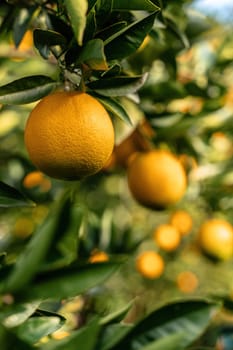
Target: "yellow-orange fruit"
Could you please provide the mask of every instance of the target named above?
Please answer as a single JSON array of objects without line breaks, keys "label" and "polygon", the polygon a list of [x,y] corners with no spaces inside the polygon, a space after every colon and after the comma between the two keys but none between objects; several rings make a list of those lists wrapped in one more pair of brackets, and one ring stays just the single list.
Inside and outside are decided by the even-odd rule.
[{"label": "yellow-orange fruit", "polygon": [[93,252],[89,258],[89,262],[93,263],[104,262],[105,262],[109,260],[109,258],[108,254],[103,251],[100,251],[96,250],[98,251],[93,251]]},{"label": "yellow-orange fruit", "polygon": [[93,97],[85,93],[76,91],[70,92],[60,91],[51,94],[43,98],[32,111],[27,121],[25,129],[25,144],[32,162],[39,170],[52,177],[67,180],[77,180],[96,173],[101,170],[109,158],[112,152],[114,144],[114,131],[111,119],[105,109],[100,102]]},{"label": "yellow-orange fruit", "polygon": [[233,255],[233,229],[231,224],[227,221],[223,219],[214,218],[204,221],[200,227],[198,237],[200,246],[204,252],[212,256],[221,260],[225,260],[230,259]]},{"label": "yellow-orange fruit", "polygon": [[180,200],[185,193],[187,185],[187,179],[186,174],[182,166],[176,157],[170,152],[163,150],[154,150],[142,153],[137,153],[135,157],[130,161],[128,169],[128,182],[129,188],[134,198],[141,204],[147,207],[154,208],[163,208],[174,204]]},{"label": "yellow-orange fruit", "polygon": [[187,211],[183,210],[178,210],[174,212],[173,212],[171,216],[169,221],[171,225],[173,225],[182,235],[186,235],[190,233],[192,229],[193,224],[193,220],[191,216]]},{"label": "yellow-orange fruit", "polygon": [[195,291],[198,286],[199,282],[197,277],[193,272],[189,271],[183,271],[178,274],[176,282],[177,282],[177,286],[181,292],[182,291],[184,293],[191,293]]},{"label": "yellow-orange fruit", "polygon": [[155,230],[153,234],[153,238],[156,244],[162,249],[168,252],[169,252],[173,251],[177,249],[181,242],[181,236],[179,231],[173,226],[169,224],[160,224]]},{"label": "yellow-orange fruit", "polygon": [[153,279],[158,278],[163,274],[165,266],[164,261],[160,254],[157,253],[153,251],[144,251],[137,256],[136,261],[136,269],[142,276],[147,278],[149,279]]}]

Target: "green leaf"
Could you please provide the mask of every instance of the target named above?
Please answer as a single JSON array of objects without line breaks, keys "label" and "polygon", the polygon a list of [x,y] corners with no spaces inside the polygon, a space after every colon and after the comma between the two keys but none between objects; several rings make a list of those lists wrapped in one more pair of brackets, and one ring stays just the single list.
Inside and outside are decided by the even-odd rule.
[{"label": "green leaf", "polygon": [[117,350],[124,348],[131,350],[134,349],[140,349],[146,346],[153,342],[158,341],[163,337],[174,334],[180,334],[180,337],[177,337],[176,342],[176,349],[184,349],[201,335],[210,322],[213,316],[219,308],[220,306],[210,301],[195,299],[193,300],[188,300],[177,302],[169,303],[153,312],[137,324],[133,328],[121,342],[117,344],[118,345],[112,349]]},{"label": "green leaf", "polygon": [[32,6],[27,8],[25,7],[24,7],[20,9],[18,14],[15,19],[13,26],[13,39],[16,46],[17,48],[20,43],[24,35],[28,28],[30,22],[34,14],[37,7],[38,6]]},{"label": "green leaf", "polygon": [[6,307],[6,308],[1,310],[0,315],[0,320],[3,326],[7,328],[13,328],[18,326],[25,322],[35,311],[38,307],[40,303],[40,302],[35,301],[35,302],[20,304]]},{"label": "green leaf", "polygon": [[48,317],[44,316],[38,317],[34,316],[30,318],[25,322],[18,327],[16,333],[20,339],[21,339],[33,345],[35,343],[41,339],[41,338],[46,336],[54,332],[60,328],[64,323],[64,321],[62,321],[60,317],[56,316],[52,316]]},{"label": "green leaf", "polygon": [[77,43],[81,46],[83,41],[83,37],[86,24],[86,16],[88,8],[88,1],[86,0],[64,0],[64,3],[67,9],[67,11],[71,21],[71,25],[73,29]]},{"label": "green leaf", "polygon": [[65,37],[59,33],[51,30],[49,30],[35,29],[33,33],[34,40],[35,46],[38,50],[43,58],[47,59],[49,55],[50,51],[50,47],[56,46],[58,45],[64,48],[65,47],[67,42]]},{"label": "green leaf", "polygon": [[147,78],[147,73],[144,74],[139,76],[134,76],[130,77],[126,76],[121,76],[109,78],[103,78],[92,82],[88,84],[87,83],[87,87],[91,89],[104,96],[123,96],[137,92],[144,84]]},{"label": "green leaf", "polygon": [[114,349],[114,345],[115,346],[123,340],[132,329],[132,325],[126,325],[118,323],[116,324],[112,324],[105,327],[102,331],[99,338],[98,347],[99,350],[109,350]]},{"label": "green leaf", "polygon": [[100,39],[94,39],[89,41],[88,41],[86,45],[83,48],[76,62],[78,63],[81,62],[86,63],[91,69],[96,70],[107,70],[108,68],[105,55],[104,52],[104,45],[102,40]]},{"label": "green leaf", "polygon": [[47,344],[39,348],[41,350],[76,350],[78,349],[76,348],[81,346],[82,350],[92,350],[96,349],[95,347],[100,329],[100,324],[99,326],[98,320],[95,319],[88,324],[77,331],[73,332],[72,333],[71,335],[61,340],[57,341],[51,341]]},{"label": "green leaf", "polygon": [[113,0],[113,9],[116,10],[124,10],[129,11],[133,10],[146,11],[160,11],[161,9],[157,5],[152,2],[154,1],[146,0]]},{"label": "green leaf", "polygon": [[[96,95],[94,93],[94,95],[103,105],[109,113],[119,118],[125,122],[129,125],[132,125],[132,123],[130,118],[126,111],[119,102],[112,98]],[[92,94],[93,96],[93,93]]]},{"label": "green leaf", "polygon": [[0,338],[1,350],[31,350],[35,349],[35,348],[23,341],[18,338],[17,337],[15,334],[7,329],[5,329],[0,323]]},{"label": "green leaf", "polygon": [[16,189],[0,181],[0,207],[4,208],[17,207],[23,207],[27,206],[29,207],[34,206],[34,203],[30,200],[28,199]]},{"label": "green leaf", "polygon": [[99,284],[103,283],[116,271],[119,266],[119,262],[111,262],[107,263],[101,263],[89,265],[82,267],[70,267],[59,270],[44,273],[37,276],[37,277],[30,286],[30,289],[24,291],[21,296],[24,298],[36,299],[59,298],[73,297],[84,292],[85,292]]},{"label": "green leaf", "polygon": [[12,271],[9,275],[8,278],[2,286],[3,290],[7,292],[15,292],[21,289],[26,288],[27,284],[33,279],[34,275],[38,272],[41,267],[41,265],[44,260],[57,233],[57,226],[63,206],[66,205],[66,195],[55,207],[51,209],[50,215],[47,216],[41,226],[39,226],[35,233],[32,236],[30,240],[25,248],[21,253],[17,259]]},{"label": "green leaf", "polygon": [[150,343],[142,348],[142,350],[159,350],[163,349],[170,350],[184,350],[184,347],[180,345],[184,336],[185,336],[183,332],[178,332],[174,334],[169,334],[159,339],[154,342]]},{"label": "green leaf", "polygon": [[130,301],[129,303],[120,309],[116,311],[115,311],[101,319],[100,323],[104,325],[109,324],[114,322],[118,322],[122,321],[122,320],[126,315],[130,309],[133,305],[133,301]]},{"label": "green leaf", "polygon": [[110,37],[104,42],[105,46],[105,54],[108,60],[119,59],[125,58],[136,51],[142,43],[147,34],[149,33],[153,26],[156,17],[156,13],[152,13],[144,18],[132,23],[128,26]]},{"label": "green leaf", "polygon": [[46,76],[38,75],[33,76],[25,77],[16,80],[5,85],[0,87],[0,103],[5,104],[24,104],[33,102],[38,100],[52,92],[59,84],[50,78]]}]

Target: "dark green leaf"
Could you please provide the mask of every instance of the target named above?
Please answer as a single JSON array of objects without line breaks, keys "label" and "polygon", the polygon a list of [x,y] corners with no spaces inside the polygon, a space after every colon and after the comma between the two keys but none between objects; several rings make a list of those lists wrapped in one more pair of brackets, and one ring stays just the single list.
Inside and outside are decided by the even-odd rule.
[{"label": "dark green leaf", "polygon": [[37,276],[37,277],[30,286],[30,288],[22,294],[22,298],[26,297],[28,298],[35,299],[60,298],[73,297],[84,292],[97,285],[101,284],[115,272],[119,266],[119,262],[112,262],[110,263],[102,263],[84,266],[85,267],[74,267],[64,268],[60,270],[45,273]]},{"label": "dark green leaf", "polygon": [[108,60],[119,59],[125,58],[136,51],[139,47],[148,33],[149,33],[153,26],[156,17],[156,13],[153,13],[144,18],[134,22],[125,28],[111,36],[104,42],[105,46],[105,53]]},{"label": "dark green leaf", "polygon": [[81,346],[82,350],[94,350],[98,337],[98,335],[100,330],[100,326],[98,322],[98,320],[94,320],[85,327],[83,327],[79,330],[74,332],[69,336],[59,341],[51,341],[46,345],[43,346],[38,349],[42,350],[76,350],[78,349],[76,348]]},{"label": "dark green leaf", "polygon": [[51,46],[52,47],[58,45],[62,47],[65,47],[66,43],[66,39],[64,36],[57,32],[50,30],[35,29],[33,33],[35,47],[37,48],[43,58],[47,59],[49,55]]},{"label": "dark green leaf", "polygon": [[132,125],[132,123],[129,116],[126,111],[119,102],[118,103],[115,99],[97,95],[94,95],[104,106],[110,113],[119,118],[125,122],[129,125]]},{"label": "dark green leaf", "polygon": [[166,22],[167,28],[169,28],[173,33],[180,41],[184,47],[184,48],[188,49],[190,46],[190,44],[187,36],[186,35],[171,18],[166,17]]},{"label": "dark green leaf", "polygon": [[38,75],[33,76],[25,77],[9,83],[5,85],[0,87],[0,103],[5,104],[24,104],[33,102],[38,100],[47,95],[55,89],[59,84],[50,78],[46,76]]},{"label": "dark green leaf", "polygon": [[162,337],[169,336],[176,334],[180,334],[180,337],[177,337],[176,342],[176,349],[184,349],[200,336],[210,322],[213,316],[219,308],[219,305],[205,300],[197,300],[188,300],[166,304],[166,305],[153,312],[133,327],[126,337],[113,348],[115,350],[126,348],[130,350],[135,349],[139,349],[149,345],[151,343],[160,340],[162,334]]},{"label": "dark green leaf", "polygon": [[77,60],[77,63],[82,62],[87,64],[91,69],[96,70],[107,70],[108,68],[105,55],[104,52],[104,48],[103,41],[100,39],[94,39],[89,41],[88,41],[86,45],[83,48]]},{"label": "dark green leaf", "polygon": [[0,324],[0,338],[1,350],[31,350],[35,349],[35,348],[23,341],[16,337],[16,335],[12,332],[6,329]]},{"label": "dark green leaf", "polygon": [[0,181],[0,207],[4,208],[15,207],[34,206],[34,203],[30,200],[28,199],[16,189]]},{"label": "dark green leaf", "polygon": [[146,11],[160,11],[160,7],[153,3],[153,1],[147,0],[113,0],[113,9],[116,10],[124,10],[129,11],[133,10]]},{"label": "dark green leaf", "polygon": [[105,41],[106,40],[110,37],[111,37],[115,34],[127,27],[127,22],[125,21],[119,21],[121,22],[114,23],[108,26],[102,30],[98,32],[98,38],[99,38]]},{"label": "dark green leaf", "polygon": [[103,318],[102,317],[101,324],[107,325],[105,324],[110,324],[114,322],[118,322],[122,321],[122,320],[126,315],[130,309],[133,305],[133,301],[130,301],[129,303],[119,310],[116,311],[108,315]]},{"label": "dark green leaf", "polygon": [[144,84],[147,78],[147,74],[144,74],[144,75],[128,77],[129,76],[121,76],[109,78],[103,78],[99,80],[94,81],[88,84],[87,83],[88,89],[89,88],[104,96],[126,96],[127,94],[131,94],[137,92]]},{"label": "dark green leaf", "polygon": [[15,18],[14,24],[13,27],[13,39],[16,46],[17,48],[20,43],[24,35],[28,28],[30,22],[32,18],[37,7],[38,6],[32,6],[27,8],[25,7],[20,9],[18,14]]},{"label": "dark green leaf", "polygon": [[74,32],[77,43],[81,46],[83,41],[83,37],[86,24],[86,16],[88,8],[88,1],[86,0],[64,0],[65,5],[67,9],[68,14],[70,18],[72,27]]},{"label": "dark green leaf", "polygon": [[60,317],[56,316],[52,316],[48,317],[44,316],[38,317],[34,316],[30,318],[25,322],[18,327],[16,333],[20,339],[21,339],[33,345],[35,343],[41,339],[41,338],[46,336],[54,332],[60,328],[63,325],[64,321],[62,321]]}]

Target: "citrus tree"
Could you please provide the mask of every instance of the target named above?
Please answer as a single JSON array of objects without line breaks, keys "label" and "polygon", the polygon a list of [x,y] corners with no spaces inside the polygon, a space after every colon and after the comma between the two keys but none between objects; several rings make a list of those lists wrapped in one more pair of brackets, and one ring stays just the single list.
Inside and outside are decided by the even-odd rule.
[{"label": "citrus tree", "polygon": [[0,133],[1,141],[0,204],[1,208],[0,241],[1,249],[0,264],[0,340],[2,349],[51,349],[116,350],[124,348],[135,350],[227,348],[226,344],[232,344],[230,333],[223,326],[233,327],[227,316],[231,311],[233,239],[232,216],[232,156],[233,152],[232,117],[232,29],[193,10],[191,1],[139,0],[50,0],[11,0],[0,3],[0,77]]}]

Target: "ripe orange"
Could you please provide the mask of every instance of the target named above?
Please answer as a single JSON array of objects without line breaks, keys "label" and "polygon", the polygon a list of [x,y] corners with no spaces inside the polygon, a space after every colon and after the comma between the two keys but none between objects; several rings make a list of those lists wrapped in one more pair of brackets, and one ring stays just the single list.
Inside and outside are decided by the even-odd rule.
[{"label": "ripe orange", "polygon": [[170,224],[174,226],[182,235],[184,235],[188,234],[192,230],[193,222],[191,215],[186,211],[184,210],[178,210],[174,212],[173,212],[170,218]]},{"label": "ripe orange", "polygon": [[155,230],[153,234],[153,238],[156,244],[162,249],[169,252],[176,250],[180,244],[181,240],[181,236],[178,230],[174,226],[167,224],[160,224]]},{"label": "ripe orange", "polygon": [[221,260],[225,260],[230,259],[233,255],[233,229],[230,223],[223,219],[214,218],[204,221],[200,228],[198,237],[200,246],[203,251],[209,255]]},{"label": "ripe orange", "polygon": [[136,268],[139,273],[143,276],[149,279],[153,279],[158,278],[163,274],[165,265],[164,266],[164,261],[162,257],[157,253],[153,251],[144,251],[137,256],[136,261]]},{"label": "ripe orange", "polygon": [[163,150],[154,150],[142,153],[137,153],[130,162],[128,169],[128,182],[129,188],[134,198],[141,204],[147,207],[158,209],[159,208],[163,208],[176,203],[182,198],[186,190],[187,184],[187,179],[186,174],[182,166],[176,157],[170,152]]},{"label": "ripe orange", "polygon": [[191,293],[195,291],[198,286],[199,282],[197,277],[193,272],[189,271],[183,271],[178,274],[176,282],[179,289],[181,291],[184,293]]},{"label": "ripe orange", "polygon": [[100,251],[96,250],[95,252],[94,250],[89,259],[89,262],[93,263],[104,262],[109,260],[109,258],[108,254],[103,251]]},{"label": "ripe orange", "polygon": [[40,170],[51,177],[68,180],[76,180],[97,173],[106,163],[112,152],[114,144],[114,131],[111,119],[103,106],[94,98],[86,93],[76,91],[70,92],[60,91],[51,94],[43,98],[32,111],[28,119],[25,130],[25,144],[32,162]]},{"label": "ripe orange", "polygon": [[46,192],[50,190],[51,188],[51,181],[45,177],[43,173],[39,171],[32,171],[25,176],[23,180],[23,186],[28,189],[33,189],[31,188],[39,187],[39,188],[42,192]]}]

